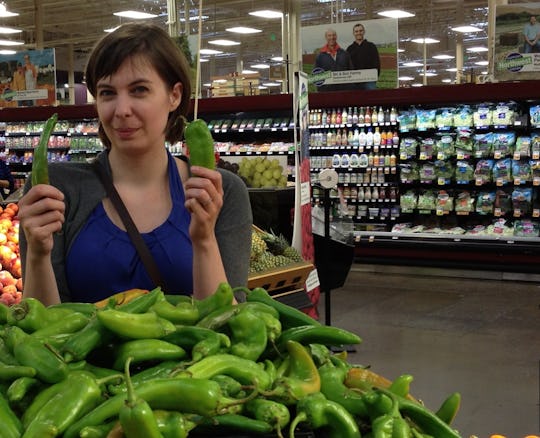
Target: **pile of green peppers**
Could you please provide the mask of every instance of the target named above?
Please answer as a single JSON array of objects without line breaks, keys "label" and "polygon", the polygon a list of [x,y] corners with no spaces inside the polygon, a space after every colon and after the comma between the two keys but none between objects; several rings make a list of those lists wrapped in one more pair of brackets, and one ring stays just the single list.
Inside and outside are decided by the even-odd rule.
[{"label": "pile of green peppers", "polygon": [[331,438],[418,438],[422,437],[459,438],[459,434],[451,425],[460,405],[459,393],[451,394],[437,411],[431,410],[409,394],[411,376],[403,375],[390,382],[364,367],[348,363],[343,346],[361,343],[360,337],[349,331],[321,324],[301,311],[275,300],[263,288],[243,289],[247,297],[246,302],[234,304],[235,290],[224,282],[211,297],[197,301],[187,297],[166,295],[158,288],[127,301],[114,296],[104,305],[85,303],[67,303],[46,307],[35,299],[25,298],[18,305],[0,307],[0,437],[5,438],[83,437],[172,438],[215,435],[285,437],[308,433]]}]

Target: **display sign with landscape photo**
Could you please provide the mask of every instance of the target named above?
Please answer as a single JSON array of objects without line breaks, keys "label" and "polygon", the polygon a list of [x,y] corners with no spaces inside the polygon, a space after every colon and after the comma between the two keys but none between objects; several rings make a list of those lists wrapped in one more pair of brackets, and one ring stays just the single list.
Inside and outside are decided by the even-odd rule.
[{"label": "display sign with landscape photo", "polygon": [[[310,91],[331,91],[365,89],[396,88],[398,84],[398,58],[397,54],[398,42],[398,20],[390,18],[345,22],[303,27],[301,31],[303,71],[309,75]],[[335,41],[343,51],[336,51],[333,46]],[[358,44],[355,40],[363,42]]]},{"label": "display sign with landscape photo", "polygon": [[501,81],[526,80],[536,80],[540,78],[540,2],[535,3],[518,3],[506,5],[496,5],[496,14],[494,56],[494,70],[493,75],[496,80]]},{"label": "display sign with landscape photo", "polygon": [[45,49],[41,50],[34,50],[20,51],[11,55],[0,55],[0,107],[47,106],[53,105],[56,100],[56,80],[55,53],[54,49]]}]

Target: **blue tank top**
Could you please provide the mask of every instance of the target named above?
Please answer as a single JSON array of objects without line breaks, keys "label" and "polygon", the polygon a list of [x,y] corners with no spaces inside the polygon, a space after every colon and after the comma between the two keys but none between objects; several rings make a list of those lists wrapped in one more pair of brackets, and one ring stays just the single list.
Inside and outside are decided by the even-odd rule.
[{"label": "blue tank top", "polygon": [[[109,219],[101,203],[99,203],[76,238],[66,258],[66,275],[73,302],[93,302],[106,298],[112,294],[134,288],[138,288],[151,290],[154,286],[127,232],[120,229]],[[159,268],[167,287],[167,293],[184,294],[188,295],[192,293],[192,264],[193,258],[191,241],[189,235],[190,214],[184,207],[185,198],[182,184],[174,158],[169,153],[168,164],[169,183],[172,200],[172,209],[166,221],[154,230],[142,235]]]}]

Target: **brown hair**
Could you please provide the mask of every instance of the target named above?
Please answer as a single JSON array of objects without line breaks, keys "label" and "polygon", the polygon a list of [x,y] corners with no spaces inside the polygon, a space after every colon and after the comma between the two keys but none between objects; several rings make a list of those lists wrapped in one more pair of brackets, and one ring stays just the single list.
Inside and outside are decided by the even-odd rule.
[{"label": "brown hair", "polygon": [[[121,26],[101,39],[94,48],[88,60],[85,73],[87,87],[92,96],[96,97],[96,90],[98,81],[115,73],[126,59],[140,56],[151,64],[170,89],[178,82],[183,83],[182,99],[177,109],[170,112],[165,130],[165,138],[169,143],[174,144],[182,139],[184,127],[184,117],[188,114],[191,94],[191,74],[189,65],[185,56],[166,31],[157,25],[144,23],[129,23]],[[99,131],[99,136],[105,147],[110,148],[111,143],[100,124]]]}]

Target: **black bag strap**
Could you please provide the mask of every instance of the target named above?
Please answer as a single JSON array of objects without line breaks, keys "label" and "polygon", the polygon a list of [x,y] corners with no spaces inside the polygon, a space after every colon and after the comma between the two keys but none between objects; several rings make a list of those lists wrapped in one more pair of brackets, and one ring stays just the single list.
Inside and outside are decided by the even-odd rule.
[{"label": "black bag strap", "polygon": [[167,290],[161,273],[149,249],[133,221],[125,205],[113,184],[112,179],[99,162],[95,159],[94,166],[104,186],[107,194],[125,226],[126,230],[134,245],[145,268],[150,276],[156,287],[159,286],[165,291]]}]

